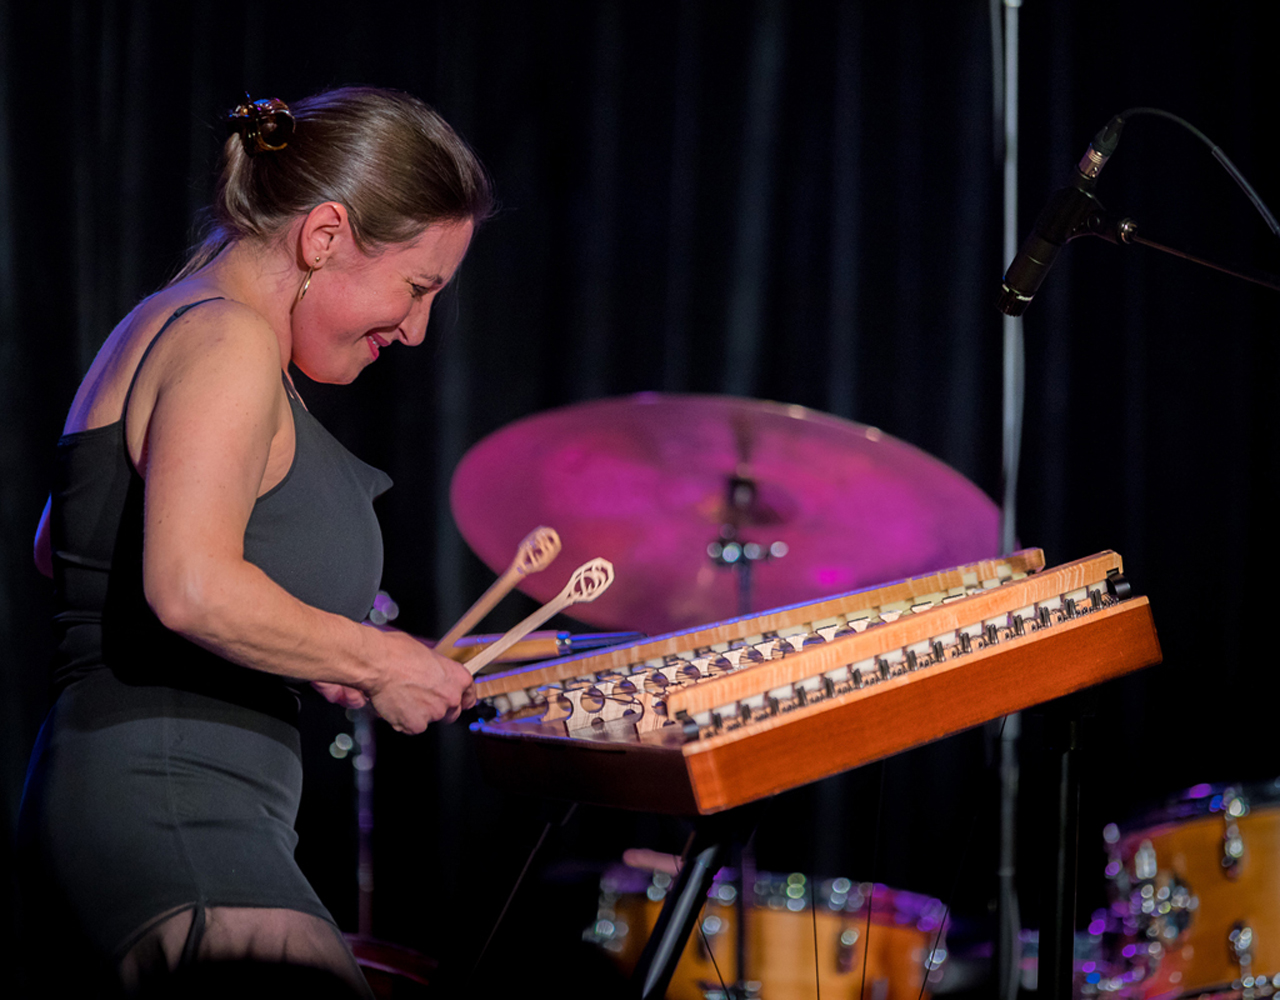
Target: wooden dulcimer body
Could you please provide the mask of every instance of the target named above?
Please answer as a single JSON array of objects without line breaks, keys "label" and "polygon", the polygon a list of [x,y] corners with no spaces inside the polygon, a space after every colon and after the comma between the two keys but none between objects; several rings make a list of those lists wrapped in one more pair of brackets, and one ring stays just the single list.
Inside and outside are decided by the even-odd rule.
[{"label": "wooden dulcimer body", "polygon": [[1046,571],[1039,549],[839,596],[478,679],[478,694],[499,711],[495,719],[474,724],[489,779],[518,790],[618,807],[688,815],[713,813],[836,774],[1159,662],[1161,656],[1148,601],[1129,595],[1119,556],[1109,551]]}]

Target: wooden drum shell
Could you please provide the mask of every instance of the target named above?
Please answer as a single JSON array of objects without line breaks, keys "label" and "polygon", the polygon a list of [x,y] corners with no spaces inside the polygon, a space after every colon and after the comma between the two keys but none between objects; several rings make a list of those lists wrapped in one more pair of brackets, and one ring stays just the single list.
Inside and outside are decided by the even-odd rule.
[{"label": "wooden drum shell", "polygon": [[[1243,816],[1230,817],[1222,807],[1203,815],[1169,819],[1144,828],[1124,830],[1115,848],[1124,874],[1114,883],[1128,887],[1112,905],[1112,912],[1126,922],[1121,963],[1130,966],[1133,981],[1126,994],[1147,1000],[1250,987],[1280,974],[1280,800],[1261,801],[1250,795],[1254,802]],[[1155,899],[1157,934],[1151,936],[1139,911],[1143,884],[1151,884],[1153,897],[1169,886],[1181,887],[1189,902],[1161,920],[1158,907],[1169,899]],[[1249,956],[1242,965],[1233,942],[1239,942],[1242,929],[1249,933]],[[1142,879],[1143,850],[1154,853],[1155,878]],[[1244,849],[1238,859],[1233,859],[1227,846],[1233,832]],[[1154,956],[1149,950],[1152,940],[1161,942]],[[1145,857],[1146,875],[1150,875],[1151,855]]]},{"label": "wooden drum shell", "polygon": [[[880,911],[881,900],[894,892],[881,886],[876,889],[877,909],[868,929],[865,911],[839,912],[820,906],[816,918],[816,958],[818,977],[815,973],[815,917],[808,907],[796,911],[759,906],[746,908],[747,978],[761,983],[761,995],[773,1000],[799,1000],[813,997],[820,978],[821,997],[854,1000],[863,994],[863,958],[866,953],[865,996],[894,1000],[916,1000],[930,993],[922,991],[927,953],[934,947],[937,930],[926,930],[904,918],[900,921]],[[721,979],[730,986],[738,979],[737,907],[711,899],[705,905],[697,926],[706,927],[709,917],[719,929],[705,937],[696,928],[685,947],[667,991],[667,1000],[702,1000],[707,988],[718,988]],[[626,937],[612,951],[617,962],[629,975],[657,921],[662,903],[631,892],[613,902],[617,920],[628,926]]]}]

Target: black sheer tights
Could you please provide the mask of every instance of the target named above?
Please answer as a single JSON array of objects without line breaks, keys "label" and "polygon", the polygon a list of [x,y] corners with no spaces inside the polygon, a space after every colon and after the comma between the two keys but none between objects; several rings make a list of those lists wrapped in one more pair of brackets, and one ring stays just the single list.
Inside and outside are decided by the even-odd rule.
[{"label": "black sheer tights", "polygon": [[240,1000],[258,996],[281,995],[276,991],[285,986],[305,987],[308,996],[372,999],[372,994],[345,940],[331,924],[317,917],[287,908],[205,907],[194,904],[161,916],[144,929],[117,966],[126,997],[227,996]]}]

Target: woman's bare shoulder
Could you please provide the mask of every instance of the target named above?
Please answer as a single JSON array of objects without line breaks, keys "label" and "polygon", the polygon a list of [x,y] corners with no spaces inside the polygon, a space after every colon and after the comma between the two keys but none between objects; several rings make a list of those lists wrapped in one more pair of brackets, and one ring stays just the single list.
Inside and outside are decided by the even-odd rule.
[{"label": "woman's bare shoulder", "polygon": [[119,419],[131,384],[145,391],[147,385],[165,377],[166,372],[183,371],[216,361],[219,355],[232,355],[237,363],[257,363],[272,368],[280,368],[280,345],[268,321],[248,305],[219,294],[218,288],[188,281],[167,287],[143,300],[118,324],[107,339],[81,385],[67,417],[67,432],[105,425]]},{"label": "woman's bare shoulder", "polygon": [[[269,465],[274,443],[279,443],[281,456],[291,448],[289,409],[283,381],[282,347],[268,320],[250,306],[227,297],[205,301],[182,296],[159,304],[160,325],[170,324],[147,355],[126,402],[126,445],[135,466],[150,478],[157,461],[164,466],[168,456],[181,455],[184,467],[193,467],[192,453],[209,460],[230,454],[249,455],[253,461]],[[264,469],[254,466],[253,475],[261,479]],[[181,311],[194,300],[200,305]]]},{"label": "woman's bare shoulder", "polygon": [[209,296],[201,289],[176,289],[177,294],[165,294],[137,319],[143,332],[132,353],[146,359],[138,373],[129,406],[131,413],[140,403],[149,410],[149,402],[165,387],[191,396],[198,386],[218,387],[223,391],[279,393],[282,366],[282,345],[268,320],[249,305],[231,298]]},{"label": "woman's bare shoulder", "polygon": [[[221,294],[217,287],[188,281],[166,288],[140,303],[121,324],[126,339],[145,350],[147,345],[167,327],[201,331],[218,341],[256,343],[266,339],[275,342],[276,338],[267,319],[245,303]],[[178,348],[210,346],[206,337],[172,337],[172,341]]]}]

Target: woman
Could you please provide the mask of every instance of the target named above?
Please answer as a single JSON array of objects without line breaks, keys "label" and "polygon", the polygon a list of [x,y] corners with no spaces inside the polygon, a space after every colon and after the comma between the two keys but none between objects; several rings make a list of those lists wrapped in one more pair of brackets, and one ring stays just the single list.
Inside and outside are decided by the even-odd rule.
[{"label": "woman", "polygon": [[58,584],[60,606],[54,682],[59,694],[33,753],[21,818],[30,904],[61,955],[82,947],[93,958],[98,981],[132,992],[195,963],[242,960],[324,970],[364,991],[359,971],[329,915],[293,862],[293,824],[300,784],[296,697],[288,681],[309,681],[332,701],[372,707],[396,729],[415,734],[475,703],[469,672],[403,633],[362,626],[380,580],[382,548],[370,501],[391,483],[348,453],[307,413],[289,378],[290,363],[317,381],[349,383],[389,345],[422,343],[432,302],[458,271],[474,230],[492,209],[486,173],[463,141],[425,105],[403,94],[357,87],[325,93],[293,105],[261,100],[233,111],[207,238],[173,282],[138,305],[109,336],[76,395],[59,444],[58,478],[37,535],[37,562]]}]

